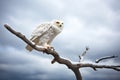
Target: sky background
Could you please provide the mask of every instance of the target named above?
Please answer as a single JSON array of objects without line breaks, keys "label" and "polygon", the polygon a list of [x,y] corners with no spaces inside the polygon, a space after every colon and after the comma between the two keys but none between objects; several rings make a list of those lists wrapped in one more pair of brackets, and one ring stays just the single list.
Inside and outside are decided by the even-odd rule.
[{"label": "sky background", "polygon": [[[20,39],[6,30],[3,26],[5,23],[10,25],[14,29],[17,31],[21,32],[23,34],[28,38],[29,38],[32,32],[36,27],[38,25],[43,22],[50,21],[54,19],[59,19],[63,21],[64,23],[64,28],[62,33],[55,38],[52,44],[52,45],[56,50],[59,54],[60,56],[70,60],[73,62],[78,62],[79,60],[78,55],[82,53],[87,45],[90,49],[86,55],[83,62],[87,62],[92,63],[98,58],[105,56],[107,56],[118,55],[119,57],[115,59],[111,59],[103,61],[99,64],[116,65],[120,64],[120,9],[120,0],[50,0],[0,0],[0,80],[75,80],[75,77],[72,71],[68,69],[65,65],[62,65],[57,63],[51,64],[51,59],[52,61],[53,57],[34,50],[32,52],[28,52],[25,48],[26,44]],[[84,80],[120,80],[120,72],[114,71],[115,70],[103,69],[98,69],[98,71],[95,71],[90,68],[83,68],[81,69],[80,69],[83,79]]]}]

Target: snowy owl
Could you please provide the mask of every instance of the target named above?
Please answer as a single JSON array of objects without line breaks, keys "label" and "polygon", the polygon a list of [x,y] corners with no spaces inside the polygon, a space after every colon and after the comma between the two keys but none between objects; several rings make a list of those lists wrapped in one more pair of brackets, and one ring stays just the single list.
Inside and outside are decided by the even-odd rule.
[{"label": "snowy owl", "polygon": [[[63,21],[58,20],[54,20],[50,22],[46,22],[41,24],[33,31],[31,35],[30,40],[31,41],[36,45],[42,46],[42,47],[46,48],[50,48],[51,47],[51,43],[56,36],[63,30]],[[31,46],[27,45],[26,48],[27,50],[32,51],[33,49]]]}]

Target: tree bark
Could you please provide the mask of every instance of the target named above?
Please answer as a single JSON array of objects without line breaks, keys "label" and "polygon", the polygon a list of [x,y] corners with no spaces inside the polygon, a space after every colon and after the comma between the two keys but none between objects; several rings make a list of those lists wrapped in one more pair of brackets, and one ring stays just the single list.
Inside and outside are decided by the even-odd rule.
[{"label": "tree bark", "polygon": [[74,73],[76,77],[76,80],[82,80],[82,78],[81,74],[79,70],[79,68],[74,68],[76,69],[72,69],[72,70]]}]

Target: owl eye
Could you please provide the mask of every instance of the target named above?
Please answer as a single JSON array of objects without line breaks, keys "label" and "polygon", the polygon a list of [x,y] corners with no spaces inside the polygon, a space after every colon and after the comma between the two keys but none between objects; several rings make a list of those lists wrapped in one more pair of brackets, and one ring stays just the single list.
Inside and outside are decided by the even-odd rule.
[{"label": "owl eye", "polygon": [[61,22],[56,22],[58,24]]}]

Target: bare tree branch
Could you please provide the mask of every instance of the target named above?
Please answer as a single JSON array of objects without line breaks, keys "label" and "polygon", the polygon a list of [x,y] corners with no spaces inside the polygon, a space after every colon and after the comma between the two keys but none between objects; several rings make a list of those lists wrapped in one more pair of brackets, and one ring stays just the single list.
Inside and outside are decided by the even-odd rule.
[{"label": "bare tree branch", "polygon": [[54,58],[51,62],[52,63],[57,62],[61,64],[64,64],[70,69],[74,72],[77,80],[82,80],[81,73],[79,72],[79,68],[77,68],[77,66],[72,64],[69,60],[65,59],[60,57],[58,53],[54,50],[50,49],[40,48],[36,46],[33,44],[31,44],[33,43],[29,41],[24,35],[19,32],[17,32],[11,28],[11,27],[6,24],[3,26],[12,33],[21,39],[33,48],[38,51],[39,51],[43,52],[47,54],[51,54]]},{"label": "bare tree branch", "polygon": [[87,63],[83,63],[81,64],[76,64],[80,67],[78,68],[89,67],[90,67],[94,69],[95,71],[96,69],[97,68],[103,68],[112,69],[118,71],[120,71],[120,65],[100,65],[96,64],[98,65]]},{"label": "bare tree branch", "polygon": [[96,63],[100,63],[99,62],[106,59],[117,58],[119,56],[113,56],[115,55],[111,56],[103,57],[95,61]]},{"label": "bare tree branch", "polygon": [[35,45],[27,39],[24,35],[19,32],[17,32],[11,28],[11,27],[6,24],[3,26],[12,33],[18,37],[33,48],[34,49],[38,51],[44,52],[44,53],[52,55],[54,58],[51,62],[51,63],[58,62],[58,63],[66,65],[67,67],[73,71],[75,75],[77,80],[82,80],[82,78],[81,74],[79,70],[79,68],[88,67],[90,67],[94,69],[95,71],[96,69],[97,68],[105,68],[112,69],[118,71],[120,71],[120,65],[116,66],[102,65],[97,65],[86,63],[82,63],[74,64],[68,60],[60,57],[58,53],[53,49],[50,49],[40,48]]}]

